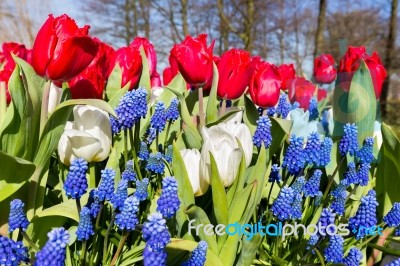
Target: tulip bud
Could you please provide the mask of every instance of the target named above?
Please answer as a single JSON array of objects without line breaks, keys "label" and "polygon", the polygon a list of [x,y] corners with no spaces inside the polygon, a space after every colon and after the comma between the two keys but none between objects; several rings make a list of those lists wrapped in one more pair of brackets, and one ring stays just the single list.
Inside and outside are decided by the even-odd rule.
[{"label": "tulip bud", "polygon": [[58,146],[58,151],[61,161],[68,166],[76,158],[82,158],[88,162],[99,162],[105,160],[109,155],[111,147],[111,140],[112,136],[111,131],[110,121],[108,113],[95,107],[86,105],[76,105],[73,110],[74,116],[74,122],[68,122],[60,139]]},{"label": "tulip bud", "polygon": [[147,58],[149,69],[149,73],[151,77],[155,75],[156,74],[157,62],[157,58],[155,50],[153,44],[151,44],[148,40],[148,39],[141,37],[137,37],[131,42],[130,47],[131,47],[139,51],[140,53],[140,47],[143,47],[145,54]]},{"label": "tulip bud", "polygon": [[57,105],[60,103],[63,90],[57,86],[52,82],[50,86],[49,93],[48,112],[49,115],[55,110]]},{"label": "tulip bud", "polygon": [[314,94],[316,87],[312,82],[300,77],[297,77],[294,79],[288,84],[289,88],[289,94],[288,92],[289,99],[292,103],[297,102],[299,103],[301,108],[308,109],[309,103]]},{"label": "tulip bud", "polygon": [[330,54],[321,54],[321,55],[315,58],[314,61],[314,69],[313,74],[316,82],[322,84],[329,84],[333,82],[336,78],[336,70],[333,56]]},{"label": "tulip bud", "polygon": [[142,61],[140,53],[138,50],[132,47],[128,46],[129,47],[122,47],[116,51],[115,62],[115,66],[117,63],[121,67],[122,73],[122,79],[121,86],[123,87],[129,83],[129,89],[131,90],[137,86],[139,82],[141,76],[142,70]]},{"label": "tulip bud", "polygon": [[193,192],[195,196],[200,196],[207,192],[209,185],[209,184],[205,179],[201,178],[200,177],[200,160],[201,156],[200,152],[196,149],[184,149],[180,151],[180,152],[184,162],[188,175],[190,181],[192,186]]}]

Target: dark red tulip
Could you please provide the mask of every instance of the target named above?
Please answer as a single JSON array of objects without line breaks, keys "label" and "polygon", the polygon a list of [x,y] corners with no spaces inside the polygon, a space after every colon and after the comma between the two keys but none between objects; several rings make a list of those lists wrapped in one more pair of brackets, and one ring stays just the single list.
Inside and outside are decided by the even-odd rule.
[{"label": "dark red tulip", "polygon": [[35,40],[32,52],[32,65],[38,75],[54,81],[68,81],[77,75],[89,65],[97,53],[99,44],[88,35],[89,25],[79,29],[74,20],[64,14],[64,15],[54,18],[51,14],[39,31]]},{"label": "dark red tulip", "polygon": [[115,60],[115,52],[114,48],[107,44],[102,42],[96,38],[95,39],[99,44],[99,46],[97,54],[88,67],[94,67],[98,69],[101,73],[104,79],[107,80],[113,69],[114,64]]},{"label": "dark red tulip", "polygon": [[255,66],[250,82],[249,89],[250,95],[254,103],[259,106],[263,108],[272,107],[276,105],[278,101],[280,93],[280,89],[282,84],[282,79],[277,67],[274,65],[267,62],[258,61]]},{"label": "dark red tulip", "polygon": [[282,84],[281,88],[282,90],[286,90],[288,89],[287,85],[288,81],[290,81],[294,79],[296,74],[295,69],[293,64],[281,64],[278,69],[280,74],[282,78]]},{"label": "dark red tulip", "polygon": [[82,72],[68,83],[70,88],[71,94],[73,99],[95,98],[99,99],[103,99],[103,92],[105,87],[106,81],[103,76],[100,70],[94,67],[88,67]]},{"label": "dark red tulip", "polygon": [[349,46],[346,54],[342,57],[340,61],[338,74],[341,87],[346,91],[350,90],[351,81],[354,74],[360,65],[361,60],[364,60],[370,72],[375,92],[376,98],[380,97],[383,82],[387,75],[386,71],[380,59],[379,55],[375,52],[373,52],[372,56],[368,55],[364,46],[356,47]]},{"label": "dark red tulip", "polygon": [[318,88],[317,96],[317,100],[320,101],[321,101],[327,97],[327,95],[328,91],[326,89]]},{"label": "dark red tulip", "polygon": [[180,44],[174,45],[171,51],[171,56],[175,59],[178,66],[179,71],[187,82],[193,86],[198,87],[204,86],[208,82],[212,79],[213,67],[213,52],[214,40],[208,48],[207,46],[207,34],[202,34],[195,38],[190,37],[192,36],[187,36],[184,41]]},{"label": "dark red tulip", "polygon": [[148,39],[141,37],[137,37],[131,42],[130,46],[139,51],[140,51],[140,47],[142,46],[146,55],[148,62],[150,74],[150,76],[152,76],[156,73],[157,63],[157,58],[155,50],[153,44],[151,44],[148,40]]},{"label": "dark red tulip", "polygon": [[337,71],[336,71],[334,59],[332,55],[328,54],[321,54],[321,55],[315,58],[314,61],[314,66],[313,75],[316,82],[320,84],[329,84],[333,82],[336,78]]},{"label": "dark red tulip", "polygon": [[247,51],[236,49],[231,49],[223,54],[218,64],[218,71],[219,75],[217,93],[220,98],[232,100],[239,98],[244,92],[246,88],[249,84],[253,71],[253,66],[250,55]]},{"label": "dark red tulip", "polygon": [[291,103],[297,102],[299,103],[301,108],[308,109],[309,104],[310,100],[313,96],[316,89],[316,84],[315,86],[312,82],[301,77],[296,77],[296,78],[289,82],[288,85],[289,87],[288,96]]},{"label": "dark red tulip", "polygon": [[131,90],[137,86],[139,82],[141,76],[142,70],[142,62],[140,52],[136,49],[130,46],[126,47],[123,47],[117,50],[115,58],[115,64],[118,63],[121,68],[122,72],[122,81],[121,86],[123,87],[130,82],[129,89]]}]

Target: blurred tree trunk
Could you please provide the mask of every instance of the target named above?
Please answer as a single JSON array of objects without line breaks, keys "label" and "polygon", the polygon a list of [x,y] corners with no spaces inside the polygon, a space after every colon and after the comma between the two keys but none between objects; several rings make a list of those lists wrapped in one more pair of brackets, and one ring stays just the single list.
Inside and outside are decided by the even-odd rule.
[{"label": "blurred tree trunk", "polygon": [[389,93],[390,81],[390,76],[392,69],[392,65],[393,61],[392,60],[394,56],[396,36],[397,26],[398,0],[392,0],[391,7],[391,13],[389,25],[389,31],[387,39],[386,50],[386,54],[384,64],[385,68],[387,69],[388,75],[384,82],[380,99],[382,116],[385,117],[387,113],[387,105]]},{"label": "blurred tree trunk", "polygon": [[187,0],[181,0],[181,9],[182,25],[182,29],[184,37],[188,36],[189,35],[188,24],[187,14],[188,10],[187,8],[188,2]]},{"label": "blurred tree trunk", "polygon": [[319,10],[317,28],[316,32],[315,41],[314,58],[318,56],[321,52],[321,48],[323,47],[324,38],[323,35],[325,27],[326,14],[327,4],[327,0],[320,0],[319,5]]}]

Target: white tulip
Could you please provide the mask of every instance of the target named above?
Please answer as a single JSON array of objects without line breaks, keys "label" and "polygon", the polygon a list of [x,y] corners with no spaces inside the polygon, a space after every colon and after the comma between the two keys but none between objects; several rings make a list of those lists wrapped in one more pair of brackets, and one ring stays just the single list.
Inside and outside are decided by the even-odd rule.
[{"label": "white tulip", "polygon": [[50,87],[49,92],[48,111],[49,117],[53,111],[54,113],[54,111],[59,103],[60,103],[63,90],[57,86],[52,82],[51,83]]},{"label": "white tulip", "polygon": [[200,196],[207,192],[209,185],[203,178],[200,178],[200,160],[201,156],[200,152],[196,149],[184,149],[180,151],[180,152],[183,159],[192,188],[195,196]]},{"label": "white tulip", "polygon": [[[245,124],[241,124],[237,125],[233,123],[221,123],[206,129],[205,127],[201,131],[204,143],[201,151],[200,172],[200,178],[204,178],[210,184],[211,167],[210,160],[210,152],[211,152],[217,164],[220,177],[224,186],[227,187],[231,185],[236,177],[241,159],[244,151],[244,154],[246,161],[246,166],[250,165],[253,146],[250,130],[248,128]],[[243,153],[239,147],[238,140],[243,147]]]},{"label": "white tulip", "polygon": [[378,148],[378,150],[380,149],[383,143],[383,139],[381,129],[381,123],[379,121],[375,121],[374,124],[374,135],[373,133],[374,140]]},{"label": "white tulip", "polygon": [[161,87],[154,87],[151,89],[150,100],[150,106],[153,106],[164,91],[165,90]]},{"label": "white tulip", "polygon": [[86,105],[78,105],[73,108],[74,118],[74,122],[67,122],[67,123],[58,145],[58,152],[61,160],[65,165],[70,165],[72,160],[76,158],[82,158],[89,162],[99,162],[105,160],[109,155],[111,147],[112,136],[109,116],[107,112],[95,107]]},{"label": "white tulip", "polygon": [[325,133],[322,124],[317,121],[309,121],[309,111],[303,112],[305,111],[301,108],[297,108],[289,112],[288,120],[294,121],[293,122],[292,127],[290,133],[290,135],[294,135],[293,134],[297,137],[302,137],[305,139],[313,132],[317,132],[321,135],[325,135]]}]

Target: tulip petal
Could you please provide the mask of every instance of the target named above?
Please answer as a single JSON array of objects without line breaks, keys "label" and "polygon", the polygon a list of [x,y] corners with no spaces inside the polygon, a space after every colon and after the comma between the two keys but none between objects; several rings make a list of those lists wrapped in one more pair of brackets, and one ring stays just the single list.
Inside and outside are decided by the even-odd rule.
[{"label": "tulip petal", "polygon": [[225,187],[229,187],[234,181],[237,175],[240,163],[242,157],[242,153],[240,149],[238,148],[231,153],[231,154],[228,161],[228,170],[226,174],[226,178],[224,179],[221,178]]},{"label": "tulip petal", "polygon": [[69,140],[72,148],[72,152],[74,156],[78,158],[82,158],[89,162],[93,161],[94,156],[100,152],[102,148],[101,146],[101,142],[88,133],[82,131],[74,130],[67,130],[63,133],[65,133]]}]

